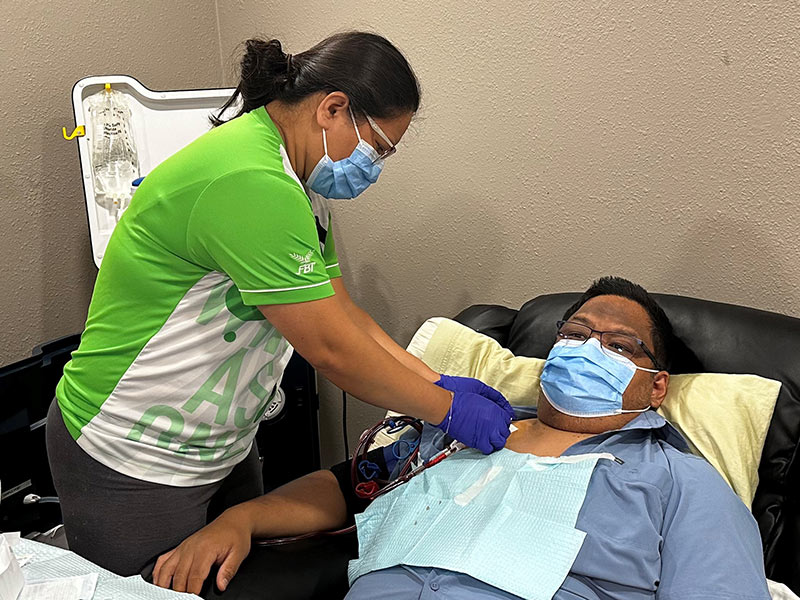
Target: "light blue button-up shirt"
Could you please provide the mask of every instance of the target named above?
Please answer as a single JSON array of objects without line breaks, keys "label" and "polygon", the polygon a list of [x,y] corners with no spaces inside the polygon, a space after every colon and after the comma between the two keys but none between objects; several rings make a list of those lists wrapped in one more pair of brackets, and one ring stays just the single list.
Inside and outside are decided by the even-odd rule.
[{"label": "light blue button-up shirt", "polygon": [[[600,461],[595,468],[575,527],[588,534],[570,572],[553,600],[769,600],[758,527],[751,513],[720,476],[705,460],[686,453],[687,444],[674,428],[653,410],[638,416],[621,429],[594,436],[571,446],[563,455],[608,452],[625,461],[623,465]],[[442,599],[465,600],[518,598],[463,574],[435,569],[400,566],[363,575],[353,585],[346,600],[399,599]],[[427,432],[423,444],[431,452],[444,441],[434,432]],[[534,559],[547,561],[546,555]]]}]

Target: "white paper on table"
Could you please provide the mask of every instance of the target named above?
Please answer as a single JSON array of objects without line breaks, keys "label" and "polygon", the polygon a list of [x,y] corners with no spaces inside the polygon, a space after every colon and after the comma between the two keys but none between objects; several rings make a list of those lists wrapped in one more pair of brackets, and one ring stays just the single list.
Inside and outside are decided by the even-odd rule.
[{"label": "white paper on table", "polygon": [[23,538],[15,549],[17,555],[33,555],[33,560],[23,570],[24,578],[29,584],[59,578],[93,574],[97,575],[97,586],[92,600],[200,600],[199,596],[163,589],[147,583],[139,576],[123,578],[69,551]]},{"label": "white paper on table", "polygon": [[[70,551],[56,546],[51,546],[43,543],[21,538],[17,544],[13,546],[13,550],[19,562],[24,557],[31,558],[30,562],[41,562],[53,558],[65,555],[70,554]],[[53,576],[67,576],[84,574],[86,573],[68,573]],[[40,579],[45,579],[49,577],[43,577]]]},{"label": "white paper on table", "polygon": [[21,536],[21,532],[6,532],[2,534],[2,535],[6,540],[12,549],[20,542]]},{"label": "white paper on table", "polygon": [[145,581],[138,575],[115,580],[105,584],[99,589],[95,600],[201,600],[198,596],[192,594],[176,592],[158,587]]},{"label": "white paper on table", "polygon": [[98,575],[94,573],[87,575],[54,579],[46,581],[29,583],[23,588],[18,600],[92,600],[98,580]]},{"label": "white paper on table", "polygon": [[5,536],[0,536],[0,600],[17,600],[18,596],[24,585],[24,579],[21,570]]},{"label": "white paper on table", "polygon": [[[23,570],[26,583],[35,583],[60,578],[94,574],[98,575],[98,593],[105,583],[119,578],[119,576],[69,551],[62,551],[63,553],[43,560],[36,556],[32,563],[27,565]],[[32,545],[39,546],[43,545],[36,542],[31,542]],[[51,547],[44,546],[47,551]],[[43,552],[44,557],[49,555]],[[62,550],[55,547],[54,550]]]}]

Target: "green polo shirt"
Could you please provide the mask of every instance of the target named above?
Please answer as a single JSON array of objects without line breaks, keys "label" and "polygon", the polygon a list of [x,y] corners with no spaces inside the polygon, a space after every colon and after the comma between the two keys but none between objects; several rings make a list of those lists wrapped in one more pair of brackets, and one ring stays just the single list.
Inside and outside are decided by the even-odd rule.
[{"label": "green polo shirt", "polygon": [[312,193],[309,197],[291,166],[279,132],[263,106],[208,132],[155,168],[143,181],[111,237],[96,282],[85,331],[57,389],[57,399],[69,431],[84,450],[101,463],[131,477],[174,486],[191,486],[219,481],[247,454],[265,409],[274,396],[293,348],[257,309],[258,305],[297,303],[333,296],[331,278],[341,276],[330,226],[330,214],[324,199]]}]

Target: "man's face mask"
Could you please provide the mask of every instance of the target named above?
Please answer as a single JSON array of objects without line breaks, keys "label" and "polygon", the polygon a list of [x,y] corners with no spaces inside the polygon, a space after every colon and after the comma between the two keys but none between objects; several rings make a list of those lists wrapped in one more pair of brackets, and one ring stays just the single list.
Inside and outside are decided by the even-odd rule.
[{"label": "man's face mask", "polygon": [[601,417],[617,415],[625,413],[638,413],[647,411],[649,407],[633,410],[623,410],[623,395],[637,370],[658,373],[658,369],[649,369],[638,366],[625,356],[615,356],[603,351],[599,340],[591,338],[585,341],[565,339],[559,340],[553,347],[548,356],[541,377],[541,386],[545,396],[552,406],[560,412],[575,417]]},{"label": "man's face mask", "polygon": [[[375,149],[361,137],[351,109],[350,116],[358,138],[358,144],[349,157],[334,162],[328,154],[326,131],[322,130],[324,149],[325,153],[308,177],[307,184],[310,189],[328,199],[349,199],[357,196],[378,179],[384,164],[384,156],[379,156]],[[386,141],[391,145],[390,150],[394,151],[394,146],[373,120],[367,117],[371,127]]]}]

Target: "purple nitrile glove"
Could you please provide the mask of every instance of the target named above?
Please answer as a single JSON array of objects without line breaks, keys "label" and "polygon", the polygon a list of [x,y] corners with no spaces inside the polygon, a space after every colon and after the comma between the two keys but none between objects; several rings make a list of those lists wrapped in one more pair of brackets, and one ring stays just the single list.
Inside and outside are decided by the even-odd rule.
[{"label": "purple nitrile glove", "polygon": [[494,402],[479,394],[466,391],[456,391],[449,410],[442,422],[435,426],[457,440],[484,453],[489,454],[504,447],[510,433],[509,426],[512,418],[507,411]]},{"label": "purple nitrile glove", "polygon": [[456,392],[458,391],[476,393],[487,398],[505,410],[513,421],[515,417],[513,409],[506,399],[499,391],[477,379],[468,377],[452,376],[442,374],[439,380],[434,384],[449,391]]}]

